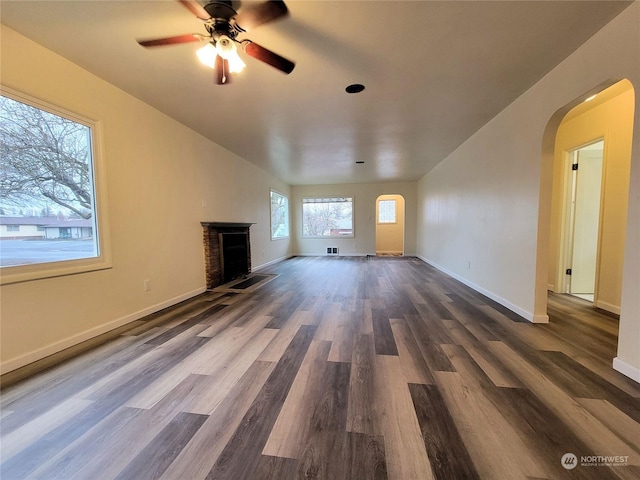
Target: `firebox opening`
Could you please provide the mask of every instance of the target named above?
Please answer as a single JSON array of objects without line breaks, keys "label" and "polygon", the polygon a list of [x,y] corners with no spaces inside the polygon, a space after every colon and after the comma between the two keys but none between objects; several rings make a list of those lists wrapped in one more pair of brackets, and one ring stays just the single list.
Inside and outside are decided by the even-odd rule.
[{"label": "firebox opening", "polygon": [[249,237],[248,233],[219,233],[221,249],[221,265],[224,284],[242,276],[246,276],[249,272],[248,263],[248,242]]}]

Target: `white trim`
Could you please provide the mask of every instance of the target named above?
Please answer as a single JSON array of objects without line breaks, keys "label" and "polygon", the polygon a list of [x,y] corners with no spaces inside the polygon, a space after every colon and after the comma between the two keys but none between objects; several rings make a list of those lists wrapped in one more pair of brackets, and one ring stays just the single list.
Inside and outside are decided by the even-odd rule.
[{"label": "white trim", "polygon": [[446,274],[493,300],[529,321],[533,323],[548,323],[549,319],[547,315],[535,315],[517,306],[487,290],[454,273],[449,271],[443,267],[423,257],[418,255],[418,258]]},{"label": "white trim", "polygon": [[620,315],[620,306],[615,305],[605,302],[598,300],[596,302],[596,307],[601,309],[615,314]]},{"label": "white trim", "polygon": [[302,257],[326,257],[330,256],[333,257],[337,256],[348,257],[375,256],[375,253],[348,253],[340,255],[328,255],[325,253],[296,253],[291,255],[291,257],[299,256]]},{"label": "white trim", "polygon": [[292,257],[294,256],[292,255],[288,255],[286,256],[280,257],[276,259],[252,268],[252,272],[258,271],[274,264],[279,263]]},{"label": "white trim", "polygon": [[613,358],[613,369],[628,377],[637,382],[640,383],[640,369],[637,368],[625,362],[618,357]]},{"label": "white trim", "polygon": [[533,318],[532,323],[549,323],[549,316],[545,314],[543,315],[534,315]]},{"label": "white trim", "polygon": [[4,374],[49,356],[115,329],[163,309],[169,307],[205,292],[206,288],[204,286],[197,289],[125,316],[120,318],[85,331],[49,345],[8,360],[4,362],[0,365],[0,374]]}]

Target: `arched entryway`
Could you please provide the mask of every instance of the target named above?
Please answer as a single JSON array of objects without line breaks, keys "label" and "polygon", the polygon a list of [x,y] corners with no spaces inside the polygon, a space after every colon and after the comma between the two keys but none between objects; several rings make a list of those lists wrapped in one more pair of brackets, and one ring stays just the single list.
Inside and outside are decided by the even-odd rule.
[{"label": "arched entryway", "polygon": [[578,152],[602,142],[602,172],[599,188],[590,188],[590,194],[599,196],[593,204],[598,206],[595,231],[595,250],[594,305],[602,309],[620,314],[622,276],[627,216],[635,98],[633,86],[627,79],[597,87],[556,112],[548,124],[544,134],[541,179],[536,280],[535,317],[537,321],[545,321],[547,305],[547,291],[567,293],[571,273],[571,230],[573,226],[571,190],[580,179],[575,174]]},{"label": "arched entryway", "polygon": [[376,255],[384,255],[399,256],[404,255],[405,231],[405,200],[402,195],[394,194],[380,195],[376,200]]}]

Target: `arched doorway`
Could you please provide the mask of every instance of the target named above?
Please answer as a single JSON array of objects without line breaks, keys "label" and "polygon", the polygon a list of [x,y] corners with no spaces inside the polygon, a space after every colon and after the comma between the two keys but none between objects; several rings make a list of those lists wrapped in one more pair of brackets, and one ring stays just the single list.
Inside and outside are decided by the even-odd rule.
[{"label": "arched doorway", "polygon": [[394,194],[388,194],[386,195],[380,195],[376,200],[376,255],[381,255],[400,256],[404,255],[405,227],[405,200],[402,195]]},{"label": "arched doorway", "polygon": [[585,294],[585,298],[599,308],[618,314],[620,310],[622,287],[622,274],[627,217],[634,107],[635,101],[633,87],[629,81],[623,80],[598,93],[595,98],[584,102],[570,110],[559,125],[555,140],[552,190],[551,195],[549,289],[555,293]]},{"label": "arched doorway", "polygon": [[[600,140],[604,140],[603,176],[601,184],[601,212],[599,213],[595,304],[600,308],[620,314],[620,297],[622,290],[622,275],[627,217],[633,124],[635,105],[635,94],[632,83],[625,79],[617,83],[611,82],[598,86],[557,111],[548,123],[543,137],[538,234],[538,249],[536,263],[536,285],[534,309],[534,321],[547,322],[547,292],[563,292],[566,288],[566,267],[563,263],[565,258],[566,240],[567,211],[564,199],[571,180],[566,167],[566,158],[575,150]],[[560,130],[567,127],[567,122],[571,123],[568,137]]]}]

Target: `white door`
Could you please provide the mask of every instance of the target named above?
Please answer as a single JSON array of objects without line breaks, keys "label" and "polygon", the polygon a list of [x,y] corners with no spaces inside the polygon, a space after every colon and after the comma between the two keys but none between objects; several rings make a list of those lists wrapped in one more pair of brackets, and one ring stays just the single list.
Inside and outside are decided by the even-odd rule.
[{"label": "white door", "polygon": [[[573,208],[572,243],[570,262],[571,275],[569,281],[570,288],[568,293],[590,296],[595,294],[597,267],[600,212],[603,159],[603,141],[601,141],[575,151],[573,164],[578,166],[572,170],[574,175]],[[591,299],[593,302],[593,297],[586,297]]]}]

